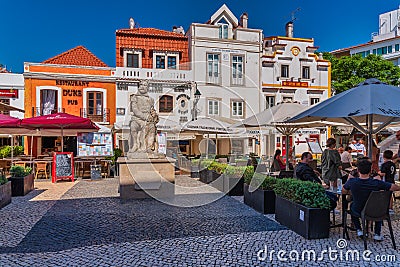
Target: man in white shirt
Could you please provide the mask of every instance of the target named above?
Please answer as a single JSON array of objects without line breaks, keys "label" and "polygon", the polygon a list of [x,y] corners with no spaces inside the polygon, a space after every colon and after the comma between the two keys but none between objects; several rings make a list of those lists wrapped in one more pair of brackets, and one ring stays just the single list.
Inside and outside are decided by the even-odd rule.
[{"label": "man in white shirt", "polygon": [[348,146],[352,149],[351,154],[353,158],[357,158],[357,150],[356,146],[357,142],[355,139],[353,139],[351,144]]},{"label": "man in white shirt", "polygon": [[363,143],[363,139],[360,139],[356,145],[355,145],[357,152],[357,157],[365,157],[366,155],[366,149]]},{"label": "man in white shirt", "polygon": [[352,157],[351,153],[352,149],[350,146],[347,146],[344,151],[341,155],[342,167],[343,169],[350,168],[351,166],[352,161]]}]

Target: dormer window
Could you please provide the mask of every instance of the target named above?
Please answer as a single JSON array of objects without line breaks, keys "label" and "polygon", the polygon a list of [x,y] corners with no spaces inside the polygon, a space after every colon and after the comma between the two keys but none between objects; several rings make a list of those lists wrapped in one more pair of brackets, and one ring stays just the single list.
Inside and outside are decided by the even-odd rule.
[{"label": "dormer window", "polygon": [[222,39],[228,39],[228,31],[229,25],[227,24],[223,24],[219,23],[220,28],[219,29],[219,38]]},{"label": "dormer window", "polygon": [[140,50],[128,50],[124,51],[124,66],[130,68],[141,68],[142,55],[142,51]]}]

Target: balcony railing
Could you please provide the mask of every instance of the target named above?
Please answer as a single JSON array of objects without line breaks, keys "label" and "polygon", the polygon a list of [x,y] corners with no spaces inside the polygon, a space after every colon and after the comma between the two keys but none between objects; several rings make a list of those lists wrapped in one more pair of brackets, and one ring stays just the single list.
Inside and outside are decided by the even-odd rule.
[{"label": "balcony railing", "polygon": [[126,79],[144,79],[163,80],[184,81],[188,81],[192,80],[192,74],[190,70],[163,69],[150,69],[138,68],[116,67],[116,77]]},{"label": "balcony railing", "polygon": [[32,117],[42,116],[45,115],[54,114],[56,113],[65,112],[65,109],[63,108],[55,108],[51,109],[38,107],[32,107]]},{"label": "balcony railing", "polygon": [[101,109],[91,108],[81,108],[80,111],[80,116],[82,117],[91,119],[93,122],[108,123],[110,122],[110,109],[108,108]]}]

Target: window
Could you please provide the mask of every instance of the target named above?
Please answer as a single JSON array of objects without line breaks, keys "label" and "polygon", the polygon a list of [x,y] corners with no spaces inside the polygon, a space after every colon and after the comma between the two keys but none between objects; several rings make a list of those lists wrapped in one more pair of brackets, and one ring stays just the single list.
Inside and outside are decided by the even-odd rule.
[{"label": "window", "polygon": [[233,56],[232,59],[232,84],[241,85],[243,84],[243,56]]},{"label": "window", "polygon": [[400,50],[399,47],[400,49],[399,44],[395,44],[395,50],[396,52]]},{"label": "window", "polygon": [[226,24],[218,24],[220,25],[219,32],[219,38],[222,39],[228,39],[228,25]]},{"label": "window", "polygon": [[392,53],[392,46],[389,46],[387,47],[388,53]]},{"label": "window", "polygon": [[219,101],[217,100],[208,100],[208,115],[219,115]]},{"label": "window", "polygon": [[177,64],[176,56],[168,56],[167,61],[168,70],[169,69],[176,69],[176,62]]},{"label": "window", "polygon": [[303,66],[302,69],[302,78],[305,79],[310,79],[310,67],[308,66]]},{"label": "window", "polygon": [[310,105],[312,105],[316,104],[320,102],[320,98],[310,98]]},{"label": "window", "polygon": [[172,96],[164,95],[160,97],[159,102],[159,111],[160,113],[171,112],[173,111],[173,98]]},{"label": "window", "polygon": [[102,116],[103,114],[103,93],[101,92],[92,91],[87,93],[87,115],[96,116]]},{"label": "window", "polygon": [[266,96],[266,109],[267,109],[275,105],[275,96]]},{"label": "window", "polygon": [[375,49],[373,49],[373,54],[376,55],[377,54],[377,50]]},{"label": "window", "polygon": [[135,54],[129,53],[127,55],[127,65],[125,66],[135,68],[139,68],[139,54]]},{"label": "window", "polygon": [[[0,99],[0,103],[7,104],[5,105],[10,105],[10,99]],[[3,110],[1,111],[0,112],[0,113],[6,115],[10,115],[10,111],[8,110]]]},{"label": "window", "polygon": [[289,65],[281,65],[281,77],[283,77],[288,78],[289,76]]},{"label": "window", "polygon": [[55,90],[41,90],[40,93],[40,115],[46,115],[53,114],[57,112],[58,112],[58,102],[57,104],[58,96],[58,92]]},{"label": "window", "polygon": [[156,68],[159,69],[165,69],[165,56],[157,55],[156,58]]},{"label": "window", "polygon": [[377,51],[377,55],[382,55],[382,48],[378,48]]},{"label": "window", "polygon": [[207,64],[208,82],[211,83],[219,84],[219,54],[208,54],[207,57]]},{"label": "window", "polygon": [[243,103],[244,105],[243,101],[233,101],[232,104],[232,116],[243,116]]},{"label": "window", "polygon": [[283,102],[293,102],[293,96],[283,96],[282,99]]}]

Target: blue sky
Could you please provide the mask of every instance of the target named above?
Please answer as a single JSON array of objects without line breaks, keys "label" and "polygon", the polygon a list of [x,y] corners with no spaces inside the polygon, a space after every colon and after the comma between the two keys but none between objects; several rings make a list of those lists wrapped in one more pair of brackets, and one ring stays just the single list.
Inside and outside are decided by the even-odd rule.
[{"label": "blue sky", "polygon": [[23,62],[41,62],[79,45],[85,46],[108,65],[115,67],[115,30],[129,27],[128,21],[131,16],[142,27],[153,27],[171,31],[173,25],[182,26],[186,30],[192,22],[206,22],[219,7],[225,3],[238,18],[243,12],[247,12],[249,16],[249,27],[262,29],[265,36],[285,35],[285,23],[291,19],[291,12],[300,8],[295,14],[294,37],[313,38],[320,51],[329,51],[366,42],[371,39],[371,32],[378,32],[378,16],[382,13],[397,9],[400,1],[347,0],[325,1],[303,0],[283,0],[279,1],[265,0],[235,0],[227,1],[213,0],[191,1],[183,0],[167,1],[155,0],[149,1],[121,0],[109,1],[99,0],[95,1],[75,0],[64,1],[44,0],[23,0],[19,1],[0,1],[0,62],[13,72],[22,73],[23,69]]}]

